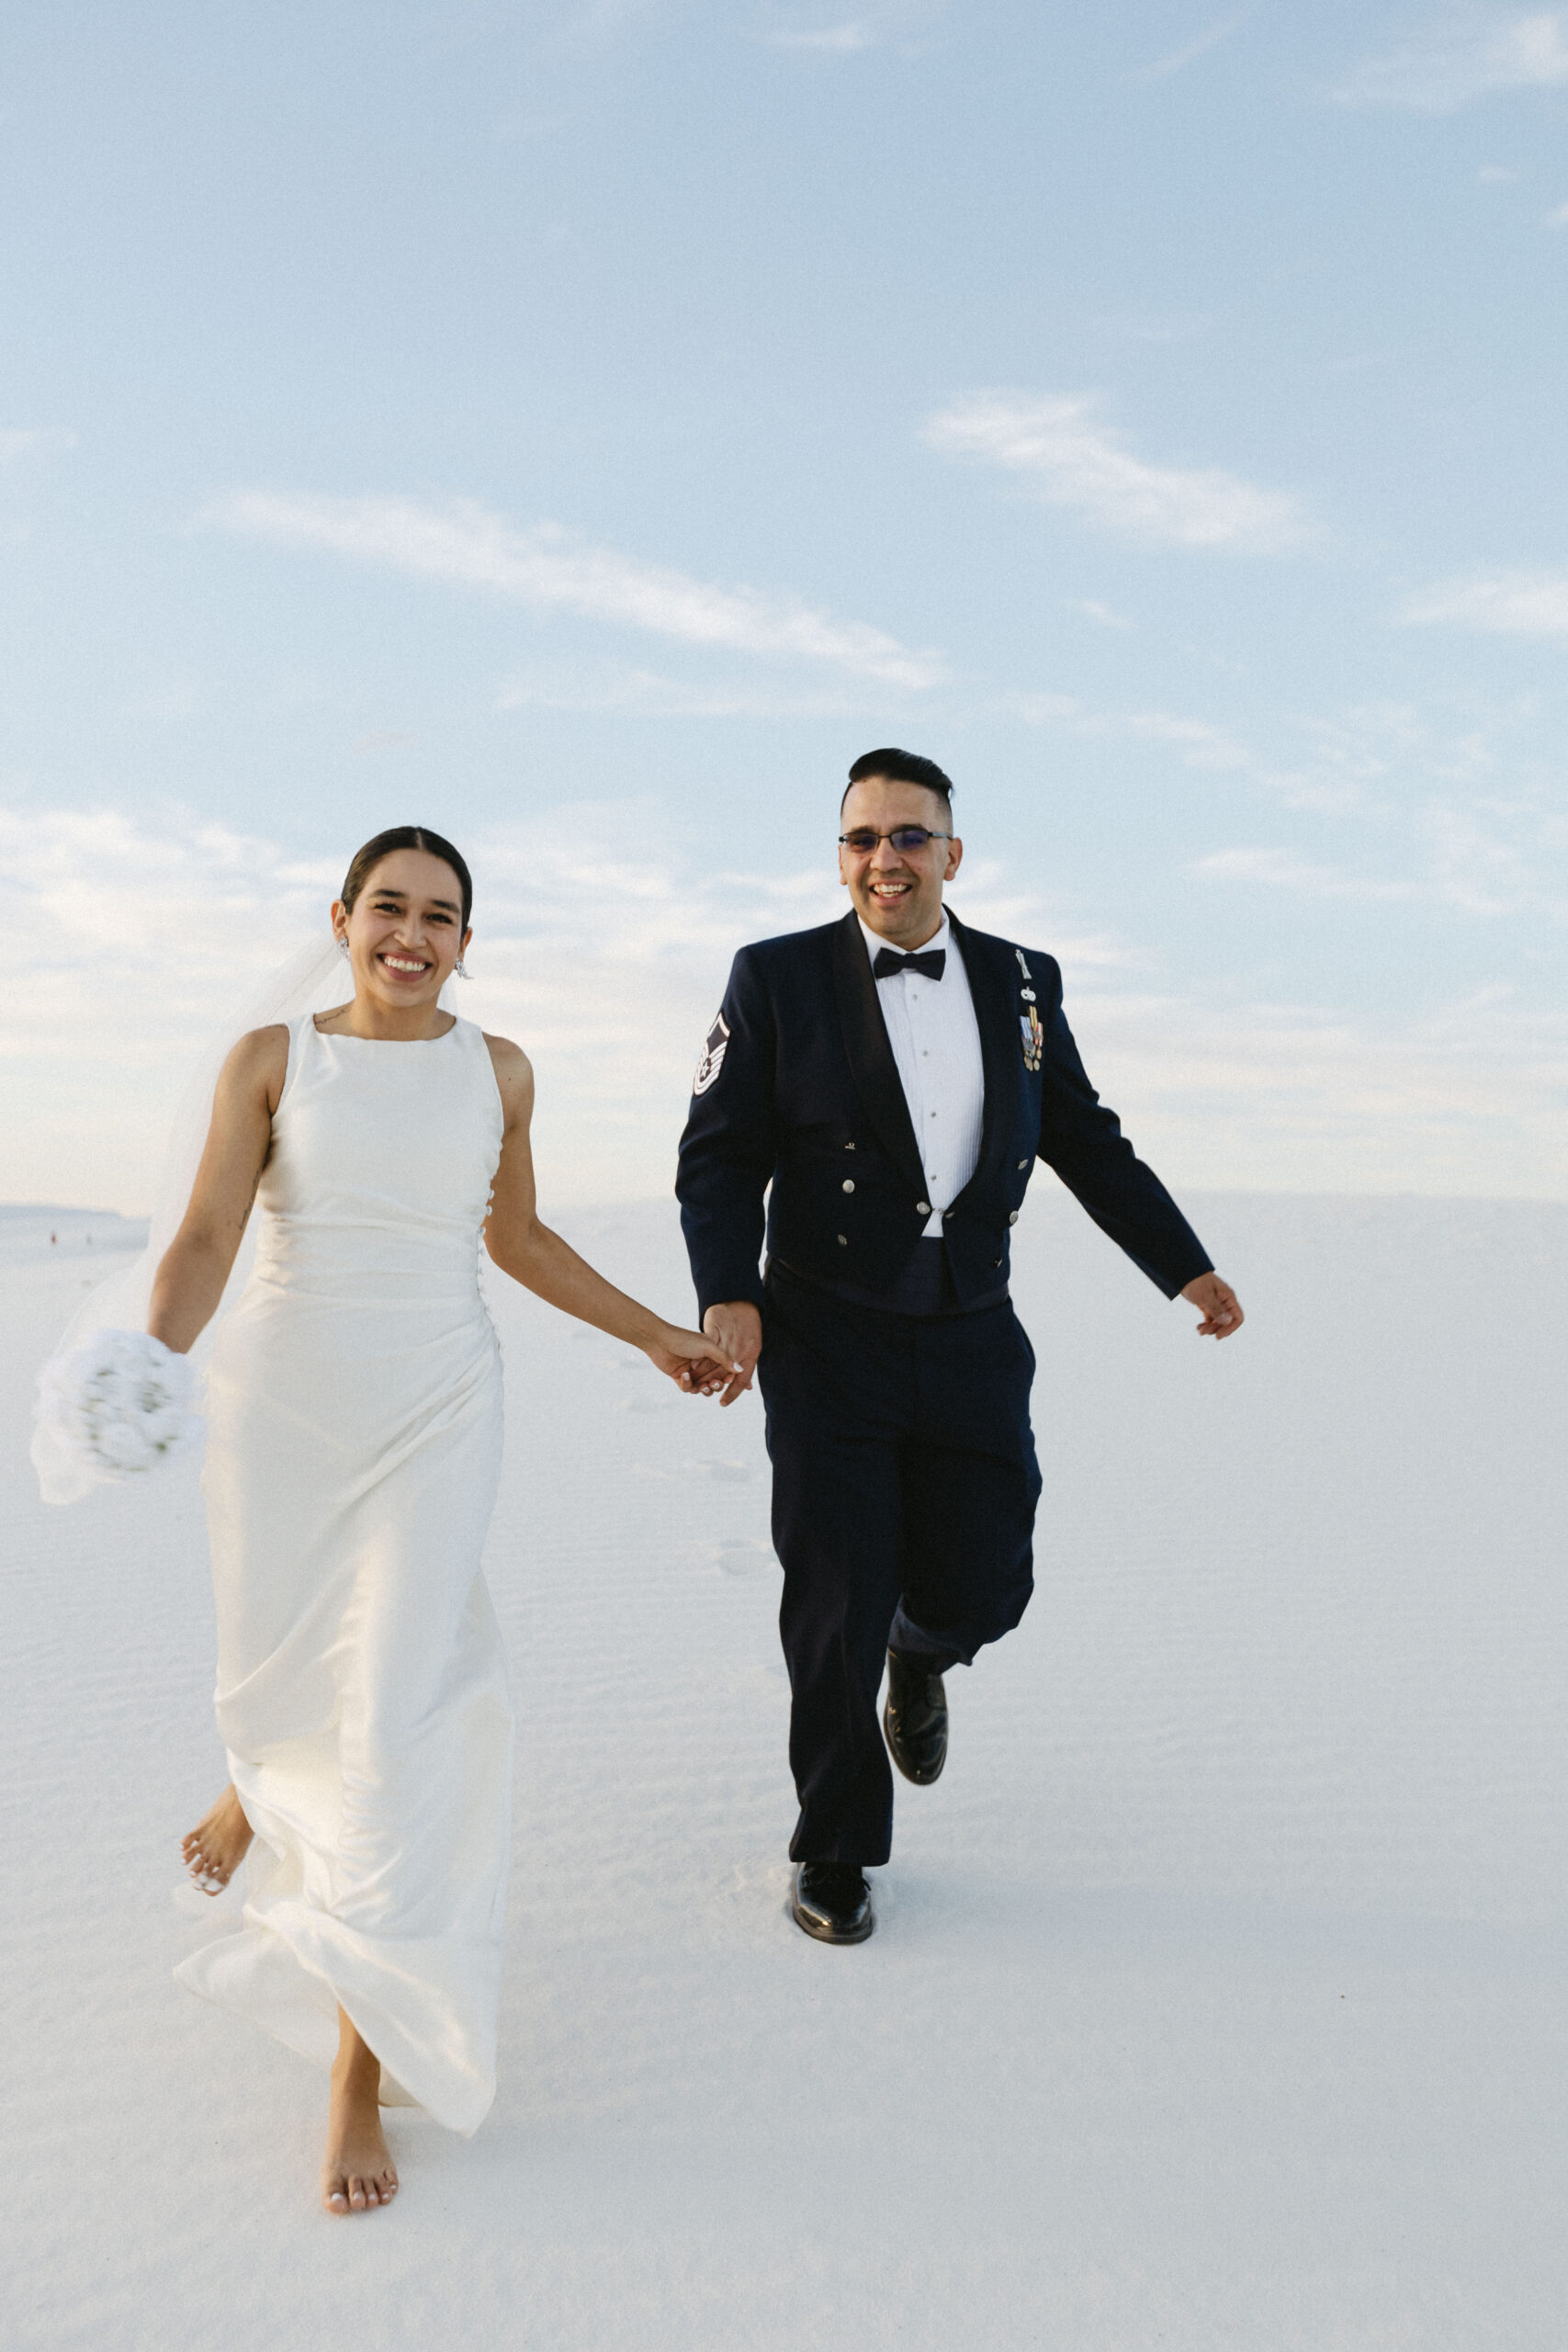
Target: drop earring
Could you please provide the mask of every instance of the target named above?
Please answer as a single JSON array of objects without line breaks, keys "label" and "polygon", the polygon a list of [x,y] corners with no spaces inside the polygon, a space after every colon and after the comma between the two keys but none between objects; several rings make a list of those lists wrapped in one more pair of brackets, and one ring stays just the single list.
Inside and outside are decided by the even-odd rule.
[{"label": "drop earring", "polygon": [[337,945],[339,953],[346,960],[351,960],[351,949],[345,936],[340,934],[337,938]]},{"label": "drop earring", "polygon": [[460,955],[454,964],[453,969],[455,976],[466,979],[470,977],[467,970],[463,958]]}]

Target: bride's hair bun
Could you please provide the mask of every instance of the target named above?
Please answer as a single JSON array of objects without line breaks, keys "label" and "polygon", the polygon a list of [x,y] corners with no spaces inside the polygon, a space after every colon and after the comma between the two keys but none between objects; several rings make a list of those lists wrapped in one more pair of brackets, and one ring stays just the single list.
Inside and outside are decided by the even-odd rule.
[{"label": "bride's hair bun", "polygon": [[467,862],[450,842],[429,828],[404,824],[379,832],[357,851],[351,862],[339,896],[345,909],[351,912],[375,867],[387,856],[400,850],[418,850],[447,863],[459,880],[462,903],[462,927],[466,932],[469,923],[473,895],[472,878]]}]

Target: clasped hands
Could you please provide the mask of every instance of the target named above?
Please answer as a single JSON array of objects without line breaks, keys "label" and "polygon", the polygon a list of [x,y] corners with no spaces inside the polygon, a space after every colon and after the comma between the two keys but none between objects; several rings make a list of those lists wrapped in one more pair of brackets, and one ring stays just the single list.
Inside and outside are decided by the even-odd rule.
[{"label": "clasped hands", "polygon": [[654,1351],[649,1351],[661,1369],[667,1370],[685,1394],[718,1396],[721,1406],[727,1407],[750,1386],[763,1340],[760,1310],[749,1301],[711,1306],[703,1317],[703,1336],[710,1342],[711,1352],[706,1358],[665,1363]]}]

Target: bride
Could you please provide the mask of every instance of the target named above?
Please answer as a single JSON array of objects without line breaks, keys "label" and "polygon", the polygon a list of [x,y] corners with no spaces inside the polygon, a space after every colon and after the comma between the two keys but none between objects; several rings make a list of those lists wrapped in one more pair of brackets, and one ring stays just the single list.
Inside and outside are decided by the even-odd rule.
[{"label": "bride", "polygon": [[331,919],[354,983],[351,1002],[243,1035],[221,1069],[204,1153],[183,1221],[155,1275],[148,1332],[183,1356],[218,1308],[254,1204],[264,1210],[254,1274],[218,1333],[208,1388],[207,1498],[220,1644],[216,1708],[232,1779],[183,1848],[193,1877],[216,1894],[249,1850],[243,1924],[182,1964],[183,1982],[332,2068],[321,2201],[343,2214],[388,2203],[399,2186],[378,2107],[417,2103],[449,2127],[471,2132],[491,2104],[509,1815],[512,1724],[500,1638],[479,1560],[500,1473],[503,1411],[497,1341],[477,1284],[479,1236],[497,1267],[558,1307],[637,1347],[688,1393],[714,1393],[729,1374],[706,1339],[670,1325],[613,1287],[538,1220],[529,1140],[534,1076],[519,1047],[441,1010],[438,999],[468,944],[472,882],[461,855],[434,832],[404,826],[378,834],[354,858]]}]

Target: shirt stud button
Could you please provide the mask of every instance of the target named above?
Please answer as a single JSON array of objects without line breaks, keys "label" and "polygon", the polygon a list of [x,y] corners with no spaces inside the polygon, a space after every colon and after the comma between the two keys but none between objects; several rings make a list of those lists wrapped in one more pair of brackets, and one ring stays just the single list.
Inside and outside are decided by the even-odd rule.
[{"label": "shirt stud button", "polygon": [[841,1190],[846,1193],[852,1193],[855,1189],[854,1180],[843,1180]]}]

